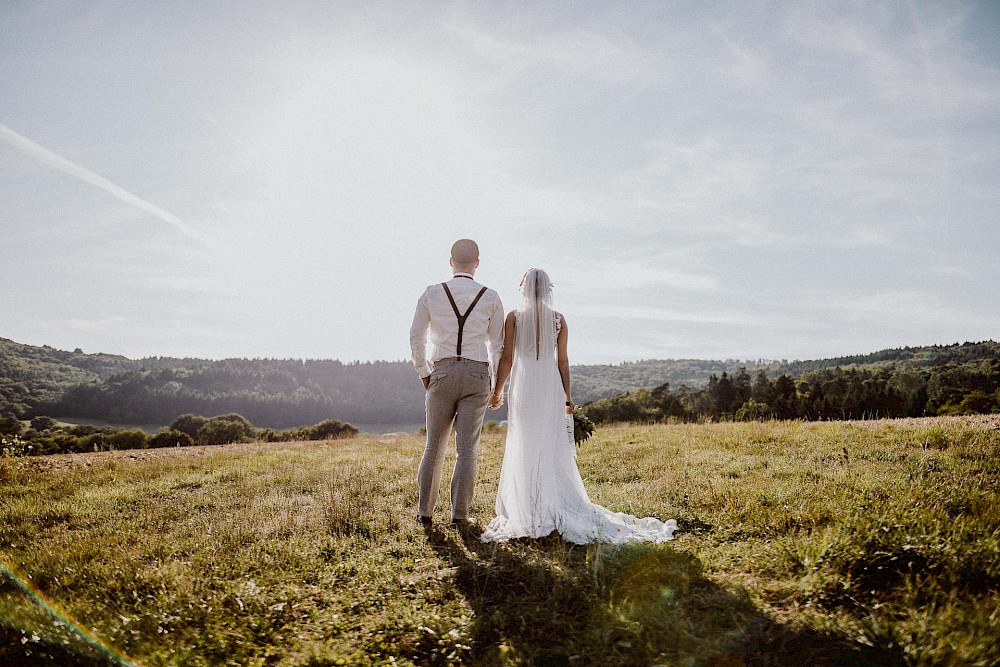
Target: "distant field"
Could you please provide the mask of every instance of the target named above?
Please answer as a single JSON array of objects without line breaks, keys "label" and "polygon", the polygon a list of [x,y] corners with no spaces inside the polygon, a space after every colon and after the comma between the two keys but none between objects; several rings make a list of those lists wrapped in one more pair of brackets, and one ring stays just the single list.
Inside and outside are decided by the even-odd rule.
[{"label": "distant field", "polygon": [[[115,664],[117,652],[142,665],[536,664],[541,665],[998,665],[1000,657],[1000,417],[865,422],[765,423],[601,427],[580,451],[579,464],[592,499],[616,510],[679,520],[678,540],[662,545],[575,547],[554,538],[492,546],[440,524],[427,534],[414,522],[415,474],[422,446],[420,436],[367,437],[324,443],[280,443],[0,459],[0,556],[27,579],[23,588],[0,576],[0,664]],[[490,519],[503,446],[502,434],[486,434],[473,513],[484,522]],[[107,645],[84,642],[24,590],[37,592]],[[448,518],[444,488],[437,519]]]}]

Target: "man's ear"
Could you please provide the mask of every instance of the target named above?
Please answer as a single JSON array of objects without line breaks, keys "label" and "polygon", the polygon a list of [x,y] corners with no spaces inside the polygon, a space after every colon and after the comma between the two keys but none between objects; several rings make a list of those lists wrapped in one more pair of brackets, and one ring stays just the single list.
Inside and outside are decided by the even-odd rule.
[{"label": "man's ear", "polygon": [[480,260],[478,258],[475,262],[475,267],[477,270],[480,264]]},{"label": "man's ear", "polygon": [[453,269],[454,267],[454,260],[455,259],[451,258],[449,260],[449,264]]}]

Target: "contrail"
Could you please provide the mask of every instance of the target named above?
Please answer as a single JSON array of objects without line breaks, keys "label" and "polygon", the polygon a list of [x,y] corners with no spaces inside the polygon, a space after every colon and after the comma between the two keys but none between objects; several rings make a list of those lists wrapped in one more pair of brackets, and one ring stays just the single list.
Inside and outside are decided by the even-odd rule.
[{"label": "contrail", "polygon": [[0,123],[0,140],[48,165],[97,187],[127,204],[152,215],[160,220],[173,226],[189,237],[205,245],[204,240],[185,222],[167,211],[145,200],[104,178],[21,135],[6,125]]}]

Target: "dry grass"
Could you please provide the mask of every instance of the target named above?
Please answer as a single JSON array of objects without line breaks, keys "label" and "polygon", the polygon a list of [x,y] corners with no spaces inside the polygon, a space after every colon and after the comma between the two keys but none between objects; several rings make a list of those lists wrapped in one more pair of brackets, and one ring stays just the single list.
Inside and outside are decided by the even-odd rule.
[{"label": "dry grass", "polygon": [[[143,665],[528,664],[803,665],[1000,664],[1000,423],[996,417],[870,422],[624,426],[600,428],[578,459],[592,499],[613,509],[679,520],[678,540],[665,545],[575,547],[553,537],[494,546],[440,525],[425,533],[412,518],[416,501],[414,477],[421,450],[419,436],[0,460],[0,550],[45,594],[99,636]],[[0,664],[109,664],[110,660],[58,624],[9,581],[0,582]],[[502,434],[486,434],[473,515],[489,520],[502,451]],[[445,490],[437,514],[447,517]]]}]

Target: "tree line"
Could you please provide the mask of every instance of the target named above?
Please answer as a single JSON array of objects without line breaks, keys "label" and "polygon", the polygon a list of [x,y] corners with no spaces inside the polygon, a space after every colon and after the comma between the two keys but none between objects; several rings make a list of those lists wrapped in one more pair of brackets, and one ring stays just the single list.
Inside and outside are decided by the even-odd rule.
[{"label": "tree line", "polygon": [[179,413],[215,414],[240,413],[256,424],[279,429],[333,418],[353,422],[416,422],[423,418],[423,388],[411,364],[400,362],[367,362],[343,363],[337,360],[229,359],[220,361],[161,359],[129,360],[122,358],[55,351],[0,340],[0,412],[26,419],[40,414],[123,423],[166,423]]},{"label": "tree line", "polygon": [[[180,413],[219,414],[229,412],[241,413],[257,424],[278,428],[330,418],[369,423],[415,423],[423,420],[424,391],[409,361],[383,361],[344,363],[337,360],[261,359],[230,359],[215,361],[192,358],[155,357],[133,360],[121,356],[57,350],[48,346],[31,346],[0,338],[0,412],[26,419],[40,413],[121,423],[165,423]],[[702,385],[710,373],[733,372],[741,365],[771,368],[783,362],[684,360],[645,360],[616,364],[572,366],[574,397],[580,404],[641,387],[664,383]],[[492,416],[502,421],[506,416],[506,407]]]},{"label": "tree line", "polygon": [[[261,426],[279,429],[331,419],[357,423],[418,423],[424,419],[424,391],[410,363],[402,361],[344,362],[336,360],[269,359],[228,359],[218,361],[161,357],[132,360],[117,355],[95,354],[26,345],[0,338],[0,413],[23,419],[44,415],[122,423],[165,424],[184,413],[216,415],[236,413]],[[990,341],[938,346],[906,347],[853,356],[808,361],[766,360],[646,360],[617,364],[572,366],[573,395],[578,404],[593,403],[593,414],[614,414],[613,419],[704,419],[741,418],[757,414],[779,418],[826,419],[949,413],[989,409],[996,402],[990,373],[976,366],[1000,360],[1000,344]],[[761,372],[766,382],[747,398]],[[507,414],[503,411],[490,415],[501,421]]]},{"label": "tree line", "polygon": [[772,380],[763,368],[752,375],[743,367],[734,374],[711,375],[703,388],[693,388],[683,385],[673,390],[668,382],[649,389],[640,389],[586,404],[583,409],[594,422],[681,420],[685,421],[786,419],[827,420],[913,417],[933,415],[1000,413],[1000,357],[985,358],[979,357],[963,363],[947,363],[922,368],[896,364],[814,370],[792,377],[784,373]]}]

